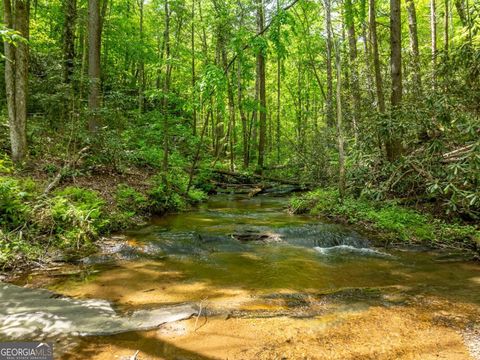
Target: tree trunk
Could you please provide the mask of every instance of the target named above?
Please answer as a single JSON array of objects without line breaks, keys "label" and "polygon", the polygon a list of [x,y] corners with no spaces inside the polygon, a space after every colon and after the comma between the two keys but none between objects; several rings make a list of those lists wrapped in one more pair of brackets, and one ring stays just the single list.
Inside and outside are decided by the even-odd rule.
[{"label": "tree trunk", "polygon": [[377,0],[369,0],[369,16],[370,38],[372,46],[373,57],[376,89],[377,103],[377,107],[380,113],[385,113],[385,102],[383,90],[383,82],[381,70],[377,33],[376,13],[375,2]]},{"label": "tree trunk", "polygon": [[445,0],[445,5],[444,24],[444,46],[445,54],[446,58],[448,58],[449,46],[449,0]]},{"label": "tree trunk", "polygon": [[64,12],[65,20],[64,18],[63,49],[64,69],[64,73],[63,75],[65,83],[70,83],[72,74],[74,70],[75,52],[75,26],[77,14],[77,5],[76,0],[66,0],[64,3]]},{"label": "tree trunk", "polygon": [[164,179],[166,179],[166,174],[168,170],[169,164],[169,121],[168,96],[170,89],[170,77],[171,73],[170,69],[171,65],[170,52],[170,18],[169,1],[165,0],[164,8],[165,12],[165,28],[164,33],[165,59],[167,64],[165,74],[163,87],[162,110],[164,118],[164,128],[163,151],[164,151],[163,158],[162,169],[164,173]]},{"label": "tree trunk", "polygon": [[409,31],[411,52],[412,54],[412,62],[414,83],[414,87],[416,95],[421,99],[422,93],[422,85],[420,63],[420,57],[418,40],[417,23],[417,19],[415,5],[414,0],[406,0],[408,16]]},{"label": "tree trunk", "polygon": [[373,74],[372,72],[367,70],[372,69],[372,62],[371,45],[367,33],[368,24],[367,11],[367,0],[361,0],[361,7],[360,11],[361,21],[361,27],[364,51],[366,70],[367,68],[366,75],[366,79],[368,92],[369,96],[373,103],[375,102],[375,98]]},{"label": "tree trunk", "polygon": [[[10,130],[11,152],[12,161],[18,164],[23,162],[27,158],[28,149],[26,133],[27,113],[28,79],[29,48],[26,42],[20,41],[15,46],[5,41],[5,56],[7,60],[5,63],[5,79],[9,126]],[[11,0],[4,0],[4,19],[6,27],[17,31],[24,39],[28,39],[29,35],[29,16],[30,2],[22,0],[15,0],[13,10]]]},{"label": "tree trunk", "polygon": [[[258,165],[257,170],[260,175],[263,171],[265,152],[266,130],[267,123],[266,104],[266,82],[264,49],[261,49],[257,55],[257,76],[259,83],[259,131],[258,154]],[[257,0],[257,27],[258,33],[262,32],[264,28],[264,15],[263,0]]]},{"label": "tree trunk", "polygon": [[[277,159],[277,163],[280,163],[280,150],[281,128],[280,118],[281,104],[281,57],[279,52],[277,55],[277,94],[276,125],[276,141]],[[277,0],[276,5],[277,17],[280,10],[280,5],[279,0]],[[280,42],[281,26],[279,22],[277,31],[279,35],[278,41]]]},{"label": "tree trunk", "polygon": [[437,44],[437,39],[436,16],[436,4],[435,0],[430,0],[430,14],[431,36],[431,46],[432,68],[432,85],[435,90],[436,76],[436,66]]},{"label": "tree trunk", "polygon": [[326,120],[328,126],[332,127],[334,126],[333,111],[333,85],[332,62],[332,34],[331,17],[331,13],[330,0],[325,0],[325,15],[327,36],[326,57],[327,83],[326,108]]},{"label": "tree trunk", "polygon": [[229,114],[229,118],[227,132],[227,138],[229,142],[230,152],[230,167],[233,172],[234,170],[234,140],[235,116],[235,111],[234,96],[233,91],[232,84],[229,77],[228,64],[226,48],[222,42],[221,57],[222,55],[222,63],[227,83],[227,93]]},{"label": "tree trunk", "polygon": [[454,0],[455,2],[455,6],[458,14],[463,26],[466,26],[468,23],[468,21],[465,9],[465,5],[463,0]]},{"label": "tree trunk", "polygon": [[88,102],[89,118],[88,126],[91,133],[93,134],[97,133],[100,126],[100,95],[101,89],[100,85],[101,69],[101,30],[100,7],[99,0],[88,0],[88,10],[89,14],[88,19],[88,66],[89,88]]},{"label": "tree trunk", "polygon": [[144,41],[144,33],[143,29],[144,25],[144,0],[138,0],[139,10],[139,26],[140,44],[141,52],[138,67],[139,88],[138,91],[138,107],[140,115],[144,112],[145,98],[144,100],[145,86],[145,71],[143,51]]},{"label": "tree trunk", "polygon": [[347,28],[347,33],[349,44],[349,50],[351,74],[351,89],[353,101],[352,123],[354,134],[355,140],[356,144],[358,140],[358,123],[360,115],[360,104],[361,100],[360,97],[358,73],[357,64],[357,51],[356,42],[357,42],[354,23],[354,17],[353,8],[351,0],[345,0],[345,20]]},{"label": "tree trunk", "polygon": [[191,17],[192,15],[191,24],[191,57],[192,65],[191,63],[192,73],[192,99],[193,113],[192,132],[193,136],[196,136],[197,118],[197,112],[195,92],[196,79],[195,68],[195,0],[192,0],[192,4]]},{"label": "tree trunk", "polygon": [[343,125],[342,102],[342,97],[341,99],[342,91],[341,64],[339,44],[337,43],[335,47],[336,71],[337,82],[336,89],[337,118],[337,132],[338,148],[339,160],[338,187],[340,198],[343,201],[345,194],[345,163],[344,144]]},{"label": "tree trunk", "polygon": [[248,144],[249,140],[248,131],[248,122],[247,115],[245,112],[243,102],[243,97],[242,74],[242,70],[241,57],[238,60],[238,65],[237,78],[238,86],[237,90],[238,94],[238,104],[240,115],[242,128],[243,162],[243,167],[244,169],[248,168],[249,164],[249,149]]},{"label": "tree trunk", "polygon": [[[402,101],[402,69],[401,46],[401,21],[400,0],[390,0],[390,9],[391,13],[390,22],[390,30],[391,58],[390,60],[392,85],[391,94],[392,121],[396,120],[395,112],[399,109]],[[388,138],[386,142],[387,157],[389,161],[395,161],[401,156],[401,141],[395,129],[390,126]]]}]

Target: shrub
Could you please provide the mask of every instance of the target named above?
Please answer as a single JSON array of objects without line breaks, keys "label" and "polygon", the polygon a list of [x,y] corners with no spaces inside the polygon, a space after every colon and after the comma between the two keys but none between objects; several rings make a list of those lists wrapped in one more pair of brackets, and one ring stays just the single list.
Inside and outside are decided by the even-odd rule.
[{"label": "shrub", "polygon": [[45,210],[47,213],[44,219],[50,215],[53,222],[53,228],[55,233],[62,241],[61,246],[66,247],[74,245],[78,248],[83,245],[89,243],[100,234],[107,229],[109,221],[103,217],[102,209],[103,211],[104,202],[94,191],[73,187],[69,187],[55,192],[55,196],[48,200],[48,206]]},{"label": "shrub", "polygon": [[422,242],[430,245],[460,243],[468,247],[475,247],[480,232],[473,226],[446,223],[427,214],[422,214],[413,209],[401,206],[391,201],[377,202],[362,198],[346,197],[342,203],[339,199],[338,191],[330,189],[319,189],[295,198],[291,201],[290,208],[294,213],[309,213],[313,215],[320,215],[333,218],[339,218],[353,224],[362,224],[378,232],[388,239],[395,239],[407,242]]},{"label": "shrub", "polygon": [[8,177],[0,177],[0,226],[13,230],[13,229],[25,224],[28,220],[29,214],[30,213],[29,202],[34,195],[35,189],[35,185],[32,181],[24,180],[20,180]]},{"label": "shrub", "polygon": [[115,197],[118,208],[123,211],[128,213],[131,217],[137,214],[143,214],[148,211],[150,206],[150,202],[147,197],[129,186],[124,184],[120,184],[117,188]]}]

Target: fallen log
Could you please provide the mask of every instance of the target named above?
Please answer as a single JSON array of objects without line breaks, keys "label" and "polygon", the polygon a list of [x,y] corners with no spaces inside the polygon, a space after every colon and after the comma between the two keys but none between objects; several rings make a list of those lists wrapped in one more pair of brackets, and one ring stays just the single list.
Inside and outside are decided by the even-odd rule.
[{"label": "fallen log", "polygon": [[247,175],[230,171],[217,169],[212,172],[222,175],[226,175],[238,178],[249,178],[260,179],[264,181],[276,182],[281,184],[301,186],[307,188],[318,186],[319,185],[311,182],[304,182],[278,178],[274,177],[266,176],[255,174],[251,174]]},{"label": "fallen log", "polygon": [[44,196],[49,194],[53,189],[59,185],[65,173],[76,166],[76,164],[86,156],[86,153],[89,148],[90,147],[84,147],[79,151],[75,157],[66,162],[64,166],[60,169],[55,177],[46,187],[43,193]]}]

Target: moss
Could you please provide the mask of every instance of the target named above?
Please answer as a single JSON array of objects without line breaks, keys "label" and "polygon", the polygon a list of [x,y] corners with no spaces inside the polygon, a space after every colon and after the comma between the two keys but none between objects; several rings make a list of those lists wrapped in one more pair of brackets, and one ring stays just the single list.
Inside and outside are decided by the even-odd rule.
[{"label": "moss", "polygon": [[306,213],[338,219],[376,231],[385,239],[400,241],[407,243],[422,243],[436,247],[440,246],[459,245],[470,248],[476,248],[476,242],[479,237],[479,231],[473,226],[461,224],[447,223],[428,214],[421,213],[413,209],[401,206],[393,201],[375,202],[361,198],[347,197],[341,202],[337,191],[332,189],[319,189],[292,199],[290,206],[293,213]]}]

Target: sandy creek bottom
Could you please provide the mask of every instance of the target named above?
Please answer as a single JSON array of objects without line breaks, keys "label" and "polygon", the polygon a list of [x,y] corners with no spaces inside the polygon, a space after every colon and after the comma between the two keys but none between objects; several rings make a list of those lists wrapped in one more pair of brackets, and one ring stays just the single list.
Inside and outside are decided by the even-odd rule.
[{"label": "sandy creek bottom", "polygon": [[480,359],[480,265],[471,262],[451,261],[443,254],[420,251],[391,250],[375,248],[368,239],[343,226],[323,223],[311,217],[289,215],[284,209],[288,199],[259,196],[253,199],[237,196],[217,196],[195,211],[153,219],[150,224],[124,233],[106,247],[103,252],[85,259],[81,265],[64,266],[49,272],[32,273],[16,282],[20,285],[45,288],[63,295],[80,299],[101,299],[109,301],[120,314],[178,304],[194,304],[201,313],[187,320],[165,324],[154,330],[93,337],[59,337],[55,339],[57,359],[130,359],[137,352],[137,359],[453,359]]}]

